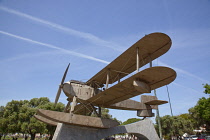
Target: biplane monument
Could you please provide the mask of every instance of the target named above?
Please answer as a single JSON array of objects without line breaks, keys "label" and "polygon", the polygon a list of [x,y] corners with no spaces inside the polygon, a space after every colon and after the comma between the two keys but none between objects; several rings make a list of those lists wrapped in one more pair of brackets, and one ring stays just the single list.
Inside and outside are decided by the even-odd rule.
[{"label": "biplane monument", "polygon": [[[152,66],[152,61],[164,54],[170,49],[172,42],[168,35],[161,33],[150,33],[152,34],[146,35],[134,44],[118,57],[95,75],[86,82],[82,82],[74,80],[69,81],[64,83],[66,75],[70,65],[68,65],[63,77],[56,96],[55,102],[55,106],[62,91],[67,97],[68,103],[65,108],[64,112],[51,111],[39,109],[35,117],[41,121],[51,125],[58,125],[53,139],[67,139],[74,140],[78,139],[82,140],[85,139],[89,140],[100,139],[113,134],[124,133],[135,133],[143,139],[152,139],[154,140],[159,139],[156,134],[152,135],[151,133],[156,133],[153,125],[149,119],[144,120],[134,124],[126,126],[119,126],[118,122],[114,120],[101,118],[101,107],[107,108],[125,110],[137,111],[137,116],[146,118],[147,117],[154,117],[153,109],[157,109],[159,105],[169,103],[166,101],[160,100],[155,96],[142,95],[145,93],[149,93],[153,90],[169,84],[176,79],[176,72],[171,68],[160,66]],[[129,99],[137,95],[141,95],[141,98],[141,102]],[[142,71],[140,68],[147,64],[150,66]],[[91,113],[95,113],[98,117],[92,117]],[[114,86],[109,87],[110,83]]]}]

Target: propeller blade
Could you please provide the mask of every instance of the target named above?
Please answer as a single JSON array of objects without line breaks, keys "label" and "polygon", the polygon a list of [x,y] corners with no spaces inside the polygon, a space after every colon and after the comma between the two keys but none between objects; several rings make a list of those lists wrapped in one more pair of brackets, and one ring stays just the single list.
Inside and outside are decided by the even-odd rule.
[{"label": "propeller blade", "polygon": [[65,79],[70,65],[70,63],[69,63],[64,73],[63,77],[61,81],[61,83],[58,90],[55,100],[55,107],[57,103],[60,96],[63,85]]},{"label": "propeller blade", "polygon": [[57,103],[61,93],[61,87],[60,85],[56,96],[55,103],[55,107]]},{"label": "propeller blade", "polygon": [[64,73],[61,83],[62,86],[63,84],[65,79],[70,65],[70,63],[69,63]]}]

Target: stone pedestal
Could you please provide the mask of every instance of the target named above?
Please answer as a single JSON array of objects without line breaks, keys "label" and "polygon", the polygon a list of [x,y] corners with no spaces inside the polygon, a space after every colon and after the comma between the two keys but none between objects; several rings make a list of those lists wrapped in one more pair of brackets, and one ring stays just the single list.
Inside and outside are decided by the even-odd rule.
[{"label": "stone pedestal", "polygon": [[134,123],[122,126],[113,127],[108,129],[100,129],[84,127],[75,126],[71,125],[67,125],[62,123],[58,123],[56,130],[54,134],[53,140],[100,140],[104,138],[115,134],[126,133],[131,133],[137,136],[139,139],[144,140],[160,140],[158,136],[154,127],[154,125],[150,119],[147,119]]}]

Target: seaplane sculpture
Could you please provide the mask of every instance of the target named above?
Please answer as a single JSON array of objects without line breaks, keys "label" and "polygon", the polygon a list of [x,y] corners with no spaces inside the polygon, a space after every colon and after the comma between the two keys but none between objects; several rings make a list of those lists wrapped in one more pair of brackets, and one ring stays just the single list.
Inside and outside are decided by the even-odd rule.
[{"label": "seaplane sculpture", "polygon": [[[39,109],[35,117],[39,120],[52,125],[57,125],[57,123],[65,123],[63,124],[82,126],[96,128],[108,128],[116,126],[120,124],[114,120],[101,118],[101,107],[106,108],[116,109],[137,111],[137,116],[142,117],[153,117],[152,109],[157,109],[159,105],[167,103],[167,101],[162,100],[158,100],[156,96],[141,95],[141,102],[129,99],[135,96],[145,93],[149,93],[153,90],[168,84],[175,80],[176,76],[176,72],[171,68],[160,66],[156,66],[152,67],[152,61],[167,52],[170,48],[172,43],[170,38],[168,35],[161,33],[152,33],[145,36],[134,44],[118,57],[90,79],[86,82],[82,82],[73,80],[64,83],[65,78],[70,65],[69,64],[65,72],[58,90],[55,102],[55,106],[57,103],[62,90],[67,97],[68,103],[65,108],[64,112],[51,111],[47,110]],[[140,71],[140,67],[150,63],[150,67]],[[92,117],[91,113],[95,113],[98,117]],[[109,87],[109,84],[114,84],[113,86]],[[128,77],[132,72],[132,76]]]}]

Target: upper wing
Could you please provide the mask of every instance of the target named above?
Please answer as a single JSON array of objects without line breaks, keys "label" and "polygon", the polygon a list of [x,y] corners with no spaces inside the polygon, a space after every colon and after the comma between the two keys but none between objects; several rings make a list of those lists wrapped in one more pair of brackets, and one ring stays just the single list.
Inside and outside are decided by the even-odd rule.
[{"label": "upper wing", "polygon": [[109,84],[111,84],[115,82],[120,78],[120,79],[136,70],[136,62],[137,47],[139,50],[139,67],[141,67],[153,60],[157,58],[165,53],[170,49],[171,45],[171,41],[170,37],[165,34],[161,33],[153,33],[145,36],[134,44],[128,49],[113,61],[89,80],[87,82],[88,86],[94,83],[100,86],[101,86],[106,83],[106,79],[107,71],[111,72],[110,73]]},{"label": "upper wing", "polygon": [[176,78],[176,72],[172,69],[167,67],[157,66],[158,67],[154,67],[148,68],[140,72],[117,84],[98,94],[86,100],[86,104],[92,104],[96,106],[99,106],[109,108],[111,105],[122,101],[138,95],[144,93],[144,91],[141,92],[134,87],[133,82],[135,80],[142,81],[147,84],[150,88],[152,90],[161,87],[170,83]]}]

